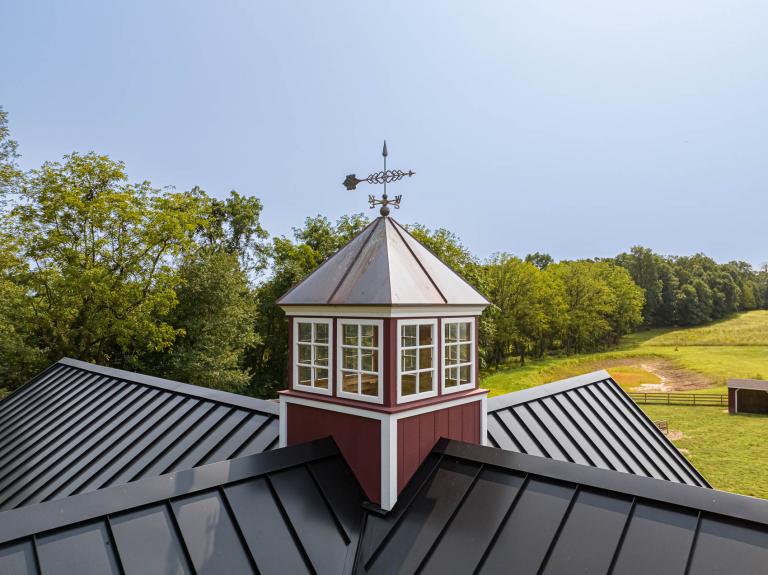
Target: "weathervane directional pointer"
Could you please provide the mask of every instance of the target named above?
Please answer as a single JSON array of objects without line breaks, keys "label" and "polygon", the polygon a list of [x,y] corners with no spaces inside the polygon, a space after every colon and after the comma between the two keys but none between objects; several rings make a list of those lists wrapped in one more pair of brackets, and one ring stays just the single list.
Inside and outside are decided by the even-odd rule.
[{"label": "weathervane directional pointer", "polygon": [[369,204],[371,209],[377,205],[381,205],[380,212],[382,216],[388,216],[390,212],[389,205],[399,209],[402,196],[398,195],[392,200],[388,199],[386,191],[387,183],[398,181],[405,177],[411,177],[416,173],[412,171],[405,172],[401,170],[387,170],[386,164],[388,153],[386,142],[385,140],[382,152],[384,167],[382,171],[373,173],[364,179],[357,178],[355,174],[348,174],[343,182],[346,189],[351,191],[356,189],[357,185],[364,182],[372,184],[384,184],[384,191],[380,200],[373,195],[369,195]]}]

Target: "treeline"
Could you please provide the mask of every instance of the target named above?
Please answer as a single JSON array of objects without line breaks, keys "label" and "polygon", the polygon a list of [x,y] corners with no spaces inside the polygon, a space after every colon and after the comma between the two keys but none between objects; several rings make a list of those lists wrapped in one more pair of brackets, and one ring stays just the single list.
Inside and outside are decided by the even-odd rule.
[{"label": "treeline", "polygon": [[765,268],[756,273],[748,263],[735,261],[721,264],[702,254],[687,257],[659,255],[644,247],[635,247],[629,252],[615,257],[615,263],[627,269],[638,286],[642,288],[645,299],[643,310],[644,323],[648,326],[693,326],[723,318],[734,312],[766,308],[768,304],[768,274]]},{"label": "treeline", "polygon": [[[321,216],[308,218],[288,237],[270,237],[260,223],[261,201],[232,192],[225,200],[213,198],[198,188],[186,192],[153,188],[149,182],[130,183],[123,164],[97,154],[73,154],[25,173],[18,168],[15,142],[10,138],[4,113],[0,113],[0,388],[13,389],[48,364],[66,356],[197,384],[266,397],[284,386],[288,372],[288,322],[275,301],[365,227],[370,220],[362,214],[344,217],[334,223]],[[766,274],[741,263],[718,265],[707,257],[663,258],[639,247],[612,260],[555,262],[545,254],[533,254],[523,259],[500,253],[483,262],[472,255],[452,232],[412,225],[410,231],[493,302],[480,321],[480,353],[484,366],[497,366],[513,355],[520,361],[553,352],[574,353],[607,348],[641,324],[698,323],[735,311],[765,306],[768,297]]]}]

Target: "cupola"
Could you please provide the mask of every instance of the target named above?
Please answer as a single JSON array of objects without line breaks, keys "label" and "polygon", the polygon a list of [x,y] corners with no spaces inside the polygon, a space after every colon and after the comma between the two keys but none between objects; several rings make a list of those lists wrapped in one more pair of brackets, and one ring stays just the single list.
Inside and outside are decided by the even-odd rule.
[{"label": "cupola", "polygon": [[486,390],[478,388],[478,317],[489,302],[393,219],[382,215],[277,302],[289,317],[291,375],[287,390],[280,393],[280,445],[290,445],[328,436],[334,438],[371,502],[389,511],[402,488],[441,437],[483,444],[486,434]]}]

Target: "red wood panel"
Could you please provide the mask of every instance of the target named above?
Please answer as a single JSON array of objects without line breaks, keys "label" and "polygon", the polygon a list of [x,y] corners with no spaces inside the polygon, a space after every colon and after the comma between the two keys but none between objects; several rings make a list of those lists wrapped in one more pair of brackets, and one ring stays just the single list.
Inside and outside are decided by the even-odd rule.
[{"label": "red wood panel", "polygon": [[735,397],[736,389],[732,388],[728,388],[728,410],[730,414],[735,414]]},{"label": "red wood panel", "polygon": [[291,445],[329,436],[333,437],[348,464],[356,476],[361,486],[371,501],[380,503],[381,473],[381,423],[377,420],[289,403],[288,407],[287,444]]},{"label": "red wood panel", "polygon": [[429,454],[437,441],[442,437],[473,443],[480,443],[480,424],[482,401],[476,401],[469,403],[398,420],[398,443],[397,464],[398,494],[402,490],[423,461]]}]

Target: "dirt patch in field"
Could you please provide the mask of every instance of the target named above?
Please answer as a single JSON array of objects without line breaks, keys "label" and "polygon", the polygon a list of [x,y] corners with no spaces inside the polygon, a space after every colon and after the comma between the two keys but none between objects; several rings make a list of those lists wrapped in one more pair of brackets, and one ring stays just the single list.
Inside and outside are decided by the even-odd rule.
[{"label": "dirt patch in field", "polygon": [[[631,391],[644,392],[684,392],[713,387],[716,382],[704,374],[684,369],[676,365],[673,361],[661,358],[626,358],[620,359],[607,360],[600,362],[600,368],[605,369],[611,372],[611,368],[626,366],[631,367],[638,367],[644,371],[654,375],[657,382],[651,383],[644,383],[631,387]],[[621,369],[616,369],[616,380],[622,384]],[[632,379],[633,383],[638,379],[635,375]]]},{"label": "dirt patch in field", "polygon": [[676,441],[682,439],[684,436],[683,432],[674,430],[670,430],[667,435],[668,439],[672,441]]}]

